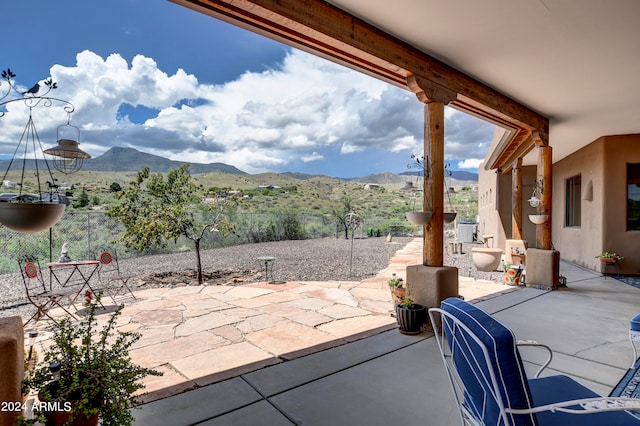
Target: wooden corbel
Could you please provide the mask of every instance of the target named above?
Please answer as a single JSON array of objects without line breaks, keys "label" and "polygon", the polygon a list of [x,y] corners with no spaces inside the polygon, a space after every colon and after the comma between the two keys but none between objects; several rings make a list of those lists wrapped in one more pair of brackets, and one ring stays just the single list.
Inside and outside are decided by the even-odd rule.
[{"label": "wooden corbel", "polygon": [[548,133],[545,132],[540,130],[536,130],[531,132],[531,135],[532,139],[536,146],[541,147],[548,146],[549,142]]},{"label": "wooden corbel", "polygon": [[439,102],[445,105],[456,100],[457,96],[456,92],[423,77],[411,73],[406,79],[409,89],[416,94],[419,101],[424,103]]}]

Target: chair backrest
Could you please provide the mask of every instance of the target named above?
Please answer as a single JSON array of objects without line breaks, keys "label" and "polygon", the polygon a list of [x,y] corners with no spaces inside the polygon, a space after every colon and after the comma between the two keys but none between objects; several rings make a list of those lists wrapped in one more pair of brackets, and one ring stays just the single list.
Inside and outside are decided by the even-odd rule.
[{"label": "chair backrest", "polygon": [[100,261],[100,267],[99,271],[103,273],[106,272],[119,272],[119,267],[117,257],[115,250],[108,248],[103,248],[97,252],[96,259]]},{"label": "chair backrest", "polygon": [[514,335],[508,328],[480,309],[469,303],[457,298],[450,298],[443,301],[440,309],[434,308],[429,311],[449,378],[462,416],[483,425],[536,425],[535,415],[514,415],[505,412],[505,408],[522,409],[531,408],[532,402],[522,361],[518,352]]},{"label": "chair backrest", "polygon": [[27,296],[31,296],[35,294],[39,294],[47,290],[38,260],[34,257],[29,255],[22,255],[18,261],[22,278],[27,292]]}]

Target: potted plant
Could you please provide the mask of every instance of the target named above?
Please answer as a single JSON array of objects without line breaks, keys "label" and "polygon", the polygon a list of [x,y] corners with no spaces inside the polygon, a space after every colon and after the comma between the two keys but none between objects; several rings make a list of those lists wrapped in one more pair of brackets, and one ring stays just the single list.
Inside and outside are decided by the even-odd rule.
[{"label": "potted plant", "polygon": [[427,321],[427,311],[426,306],[416,303],[412,300],[409,294],[407,293],[396,306],[396,316],[399,327],[400,333],[409,335],[420,334],[422,325]]},{"label": "potted plant", "polygon": [[[73,323],[68,317],[60,321],[58,327],[54,328],[51,346],[44,353],[44,363],[35,369],[23,382],[23,393],[27,393],[31,390],[38,392],[38,399],[47,404],[37,404],[38,407],[46,406],[46,410],[39,410],[34,407],[34,419],[21,419],[22,424],[32,425],[39,421],[51,425],[80,425],[97,424],[99,420],[103,426],[115,426],[132,425],[134,420],[129,410],[140,403],[134,393],[145,386],[140,381],[148,375],[162,375],[157,371],[141,367],[133,363],[129,354],[129,349],[140,337],[139,333],[115,331],[115,327],[124,305],[120,305],[111,315],[102,329],[98,329],[96,315],[100,298],[88,304],[85,318]],[[60,411],[53,411],[51,407],[60,408]]]},{"label": "potted plant", "polygon": [[611,264],[616,264],[625,259],[624,258],[624,257],[617,254],[618,253],[605,251],[599,255],[595,257],[600,259],[602,263]]},{"label": "potted plant", "polygon": [[403,285],[403,278],[397,278],[395,273],[392,273],[392,279],[388,280],[388,284],[392,297],[392,301],[394,306],[401,302],[402,298],[406,295],[406,289]]}]

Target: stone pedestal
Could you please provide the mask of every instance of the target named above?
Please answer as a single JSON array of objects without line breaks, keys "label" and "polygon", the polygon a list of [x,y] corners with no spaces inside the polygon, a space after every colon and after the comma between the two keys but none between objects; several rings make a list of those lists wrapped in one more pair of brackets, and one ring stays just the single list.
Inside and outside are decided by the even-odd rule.
[{"label": "stone pedestal", "polygon": [[[15,316],[14,317],[0,318],[0,401],[5,402],[22,402],[21,384],[24,374],[24,341],[23,326],[21,317]],[[17,412],[0,411],[0,425],[13,425],[16,417],[21,414],[21,411]]]},{"label": "stone pedestal", "polygon": [[457,297],[459,294],[458,269],[454,267],[442,266],[444,267],[434,267],[422,265],[412,265],[407,267],[406,272],[406,276],[407,288],[410,293],[411,297],[415,302],[426,306],[428,309],[434,307],[440,307],[441,301],[449,297]]},{"label": "stone pedestal", "polygon": [[526,251],[527,264],[526,269],[526,279],[525,283],[527,287],[532,287],[546,289],[558,288],[560,284],[559,281],[559,269],[560,255],[559,251],[553,250],[546,250],[531,248]]}]

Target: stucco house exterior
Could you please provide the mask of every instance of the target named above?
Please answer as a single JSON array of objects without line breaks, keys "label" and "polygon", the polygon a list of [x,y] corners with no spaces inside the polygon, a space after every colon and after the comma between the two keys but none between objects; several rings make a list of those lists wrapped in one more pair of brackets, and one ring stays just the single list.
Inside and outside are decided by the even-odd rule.
[{"label": "stucco house exterior", "polygon": [[[626,257],[615,273],[639,273],[637,207],[627,202],[629,194],[635,201],[640,127],[640,91],[636,89],[640,66],[638,22],[640,18],[640,3],[634,0],[604,2],[600,0],[482,1],[399,0],[394,2],[362,0],[170,0],[197,11],[272,38],[359,71],[414,93],[424,110],[424,154],[433,176],[442,176],[444,169],[446,129],[443,107],[451,107],[496,124],[499,130],[480,174],[480,234],[494,234],[494,247],[501,247],[510,240],[527,241],[527,283],[534,275],[543,286],[557,287],[560,257],[591,269],[599,269],[597,255],[603,251],[615,251]],[[424,228],[423,276],[417,277],[438,300],[457,291],[457,282],[449,288],[440,287],[440,283],[456,281],[457,272],[443,267],[444,189],[441,180],[430,177],[424,180],[423,209],[434,214]],[[534,190],[539,203],[534,211],[527,201]],[[533,212],[546,219],[535,225],[527,218]]]},{"label": "stucco house exterior", "polygon": [[[553,247],[560,252],[560,258],[596,271],[617,274],[640,274],[640,156],[640,134],[615,136],[602,136],[553,164],[552,202],[554,207],[551,214]],[[479,180],[479,233],[494,235],[494,246],[505,249],[507,239],[512,239],[512,194],[513,169],[505,173],[487,168],[486,164],[480,167]],[[526,218],[530,215],[537,211],[526,202],[532,195],[536,179],[536,166],[522,166],[522,204],[523,208],[522,237],[529,247],[536,247],[536,226]],[[596,256],[605,251],[615,252],[625,258],[618,266],[604,266]],[[504,131],[499,128],[495,136],[491,155]]]}]

